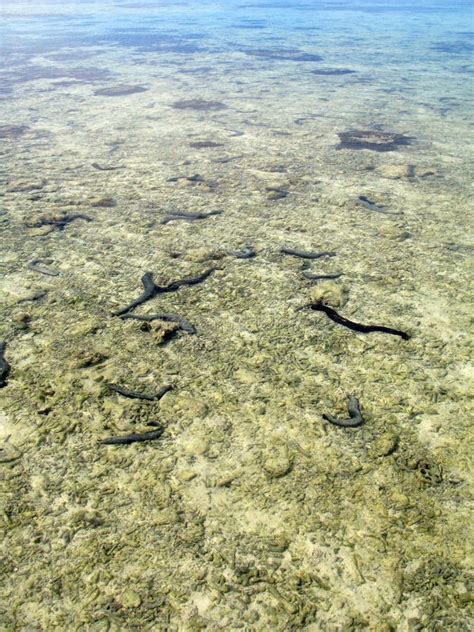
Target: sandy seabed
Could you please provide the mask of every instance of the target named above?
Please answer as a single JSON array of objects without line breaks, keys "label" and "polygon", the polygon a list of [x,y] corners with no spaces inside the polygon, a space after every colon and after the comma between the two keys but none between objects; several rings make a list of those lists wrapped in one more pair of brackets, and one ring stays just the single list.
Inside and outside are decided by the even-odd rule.
[{"label": "sandy seabed", "polygon": [[[472,154],[464,142],[472,129],[466,111],[425,90],[422,100],[403,86],[372,79],[356,63],[354,75],[310,73],[328,64],[240,51],[217,62],[214,55],[167,55],[165,63],[145,52],[96,45],[82,58],[75,49],[37,53],[3,96],[1,225],[4,250],[1,320],[10,372],[2,396],[0,468],[2,475],[1,630],[238,630],[373,631],[468,630],[472,597],[469,496],[473,476],[468,466],[472,380],[470,322],[469,215]],[[160,288],[214,270],[202,283],[159,294],[131,312],[136,315],[177,314],[196,328],[193,335],[172,322],[125,319],[112,315],[142,294],[141,276],[149,271]],[[382,333],[359,334],[303,306],[320,301],[354,322],[385,325],[408,333],[411,339]],[[408,137],[410,141],[383,152],[380,147],[344,148],[338,135],[351,130]],[[322,414],[345,418],[350,393],[359,399],[364,425],[342,429],[323,420]],[[165,429],[159,440],[125,446],[99,444],[104,438],[153,431],[152,422]],[[173,386],[158,402],[125,397],[111,390],[109,383],[146,395]],[[312,260],[281,254],[281,248],[336,254]],[[162,221],[169,214],[218,211],[205,219]],[[336,279],[309,280],[303,273],[341,276]],[[238,257],[249,247],[256,256]]]}]

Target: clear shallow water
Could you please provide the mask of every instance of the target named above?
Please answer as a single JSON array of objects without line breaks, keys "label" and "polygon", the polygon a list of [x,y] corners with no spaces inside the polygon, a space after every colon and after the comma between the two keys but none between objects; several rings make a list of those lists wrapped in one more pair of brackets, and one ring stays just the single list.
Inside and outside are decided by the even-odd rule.
[{"label": "clear shallow water", "polygon": [[[471,590],[468,564],[470,405],[472,378],[470,324],[473,20],[470,2],[321,2],[317,3],[159,2],[2,3],[0,8],[2,209],[1,219],[4,267],[1,334],[12,369],[4,390],[0,459],[6,475],[3,533],[6,551],[2,580],[5,629],[295,630],[467,630]],[[112,315],[141,294],[141,274],[150,270],[159,286],[211,269],[215,271],[201,284],[160,295],[136,309],[136,314],[176,313],[196,327],[196,335],[173,331],[174,323],[124,320]],[[354,322],[383,324],[410,333],[410,341],[384,334],[358,334],[300,306],[321,300]],[[165,426],[162,441],[125,447],[98,446],[100,438],[150,430],[150,420]],[[345,417],[348,393],[358,396],[366,424],[355,430],[329,426],[321,414]],[[174,386],[158,403],[124,398],[109,390],[107,383],[150,394],[166,383]],[[280,254],[281,247],[337,253],[311,262]],[[168,213],[205,213],[223,211],[198,221],[162,221]],[[302,271],[342,277],[317,283],[304,278]],[[249,260],[234,255],[249,245],[257,255]]]}]

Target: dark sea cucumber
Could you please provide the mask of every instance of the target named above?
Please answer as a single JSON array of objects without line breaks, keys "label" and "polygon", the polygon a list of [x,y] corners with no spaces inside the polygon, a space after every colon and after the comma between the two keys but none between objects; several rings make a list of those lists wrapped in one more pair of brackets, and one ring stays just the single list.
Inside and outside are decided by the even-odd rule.
[{"label": "dark sea cucumber", "polygon": [[114,313],[114,315],[120,316],[132,310],[138,306],[149,300],[155,296],[158,292],[158,288],[153,281],[153,276],[151,272],[147,272],[142,276],[141,280],[144,287],[144,291],[136,300],[132,302],[124,308]]},{"label": "dark sea cucumber", "polygon": [[334,322],[357,332],[364,333],[378,332],[400,336],[403,340],[408,340],[412,337],[405,332],[392,328],[381,325],[366,325],[358,323],[345,318],[339,314],[332,308],[320,302],[312,304],[308,306],[315,311],[322,311]]},{"label": "dark sea cucumber", "polygon": [[298,249],[286,248],[281,248],[280,253],[282,254],[294,256],[306,259],[318,259],[327,256],[331,257],[336,256],[336,252],[329,252],[325,251],[316,253],[304,251]]},{"label": "dark sea cucumber", "polygon": [[340,420],[330,415],[323,414],[322,417],[326,420],[335,425],[342,427],[357,427],[365,423],[362,417],[358,400],[354,395],[350,395],[348,405],[349,419],[344,420]]},{"label": "dark sea cucumber", "polygon": [[119,437],[110,437],[99,441],[100,444],[107,445],[126,445],[138,442],[143,442],[157,439],[161,437],[164,431],[161,427],[155,430],[143,433],[137,434],[132,434],[126,435]]},{"label": "dark sea cucumber", "polygon": [[6,342],[0,342],[0,388],[6,387],[7,383],[7,379],[11,369],[10,365],[5,358]]},{"label": "dark sea cucumber", "polygon": [[161,224],[167,224],[168,222],[180,220],[187,221],[202,220],[214,215],[222,214],[223,210],[216,210],[206,213],[200,212],[190,213],[180,212],[167,214],[162,217],[159,222]]},{"label": "dark sea cucumber", "polygon": [[53,263],[53,259],[35,259],[28,264],[28,268],[31,270],[47,276],[59,276],[60,273],[56,271],[50,270],[42,265],[43,264],[49,265],[49,264]]},{"label": "dark sea cucumber", "polygon": [[227,255],[233,256],[240,259],[248,259],[253,258],[255,257],[257,253],[250,247],[245,246],[240,249],[242,250],[231,251],[227,251]]},{"label": "dark sea cucumber", "polygon": [[160,388],[155,395],[144,394],[132,391],[127,390],[117,385],[113,384],[107,384],[108,388],[113,391],[127,398],[144,400],[151,401],[159,401],[165,394],[174,388],[170,385],[166,385]]},{"label": "dark sea cucumber", "polygon": [[333,280],[338,278],[342,276],[343,274],[344,273],[324,274],[314,274],[306,270],[302,270],[302,273],[307,279],[312,280]]},{"label": "dark sea cucumber", "polygon": [[122,169],[125,167],[119,166],[103,166],[99,164],[96,162],[92,163],[91,162],[91,166],[98,170],[103,171],[112,171]]},{"label": "dark sea cucumber", "polygon": [[41,219],[36,224],[32,225],[37,228],[41,227],[45,225],[50,225],[60,230],[64,230],[65,226],[75,220],[80,219],[90,222],[93,220],[87,215],[76,213],[78,214],[68,214],[62,215],[58,217],[45,217]]},{"label": "dark sea cucumber", "polygon": [[178,324],[180,329],[185,332],[189,334],[195,334],[196,332],[195,328],[185,319],[177,315],[173,314],[166,313],[138,315],[126,313],[119,316],[123,319],[132,319],[145,322],[151,322],[155,320],[161,320],[167,322],[173,322]]},{"label": "dark sea cucumber", "polygon": [[214,272],[213,267],[200,275],[175,281],[166,286],[159,286],[154,283],[152,272],[147,272],[143,275],[141,280],[144,287],[144,291],[139,297],[124,308],[112,314],[116,316],[121,316],[131,311],[140,305],[151,299],[158,294],[174,291],[183,286],[197,284],[203,281]]},{"label": "dark sea cucumber", "polygon": [[400,211],[389,211],[385,210],[384,206],[377,204],[373,202],[365,196],[360,196],[355,200],[358,205],[362,206],[368,210],[369,210],[385,214],[397,215],[404,214]]}]

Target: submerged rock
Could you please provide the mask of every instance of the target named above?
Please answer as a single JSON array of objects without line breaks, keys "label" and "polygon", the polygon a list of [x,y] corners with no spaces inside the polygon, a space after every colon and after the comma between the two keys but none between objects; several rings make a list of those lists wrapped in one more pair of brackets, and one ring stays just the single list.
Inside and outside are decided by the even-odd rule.
[{"label": "submerged rock", "polygon": [[347,301],[348,295],[347,289],[331,281],[323,281],[316,286],[311,288],[309,291],[309,297],[312,303],[317,303],[321,302],[335,308],[344,306]]},{"label": "submerged rock", "polygon": [[411,144],[412,138],[404,135],[391,132],[383,132],[368,130],[362,131],[357,130],[338,133],[340,142],[336,149],[352,149],[356,150],[365,149],[381,152],[393,151],[402,146]]}]

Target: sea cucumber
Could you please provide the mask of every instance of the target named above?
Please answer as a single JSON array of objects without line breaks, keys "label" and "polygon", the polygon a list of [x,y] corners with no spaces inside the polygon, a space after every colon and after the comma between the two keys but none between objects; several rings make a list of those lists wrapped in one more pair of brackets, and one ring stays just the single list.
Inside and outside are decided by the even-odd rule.
[{"label": "sea cucumber", "polygon": [[227,251],[227,255],[233,256],[240,259],[248,259],[252,258],[256,256],[256,252],[250,247],[244,246],[241,250],[233,251]]},{"label": "sea cucumber", "polygon": [[113,391],[127,398],[144,400],[151,401],[156,401],[161,399],[163,395],[172,389],[172,385],[166,385],[160,388],[157,393],[153,395],[149,395],[127,390],[117,385],[111,384],[107,384],[108,388]]},{"label": "sea cucumber", "polygon": [[411,336],[405,332],[392,328],[380,325],[366,325],[354,322],[343,317],[330,307],[320,302],[312,304],[308,306],[315,311],[323,311],[332,320],[336,323],[358,332],[365,333],[378,332],[400,336],[403,340],[409,340]]},{"label": "sea cucumber", "polygon": [[6,342],[1,342],[0,345],[0,388],[6,387],[7,383],[7,378],[10,372],[11,368],[5,357]]},{"label": "sea cucumber", "polygon": [[103,171],[112,171],[124,168],[121,166],[103,166],[95,162],[91,164],[91,166],[98,170]]},{"label": "sea cucumber", "polygon": [[302,270],[302,274],[309,280],[336,279],[342,276],[343,274],[344,273],[326,274],[313,274],[310,272],[306,270]]},{"label": "sea cucumber", "polygon": [[131,310],[152,298],[158,293],[159,289],[153,281],[153,276],[151,272],[146,272],[142,277],[141,281],[144,287],[144,291],[136,300],[131,302],[128,306],[114,313],[114,314],[119,316]]},{"label": "sea cucumber", "polygon": [[177,315],[173,314],[164,313],[156,314],[138,315],[127,313],[120,316],[123,319],[132,319],[145,322],[151,322],[155,320],[161,320],[167,322],[174,322],[178,324],[180,329],[190,334],[195,334],[196,332],[195,328],[185,319]]},{"label": "sea cucumber", "polygon": [[159,429],[143,433],[126,435],[119,437],[110,437],[99,441],[100,444],[109,445],[126,445],[131,444],[137,442],[143,442],[153,440],[160,438],[164,431],[163,427]]},{"label": "sea cucumber", "polygon": [[38,228],[45,225],[52,225],[59,230],[63,230],[67,224],[77,219],[82,219],[88,222],[93,221],[90,217],[86,215],[77,213],[79,214],[66,214],[56,218],[52,217],[45,217],[32,226]]},{"label": "sea cucumber", "polygon": [[28,268],[33,271],[37,272],[44,275],[53,276],[59,276],[59,272],[50,270],[42,266],[41,264],[49,264],[53,263],[54,259],[35,259],[28,264]]},{"label": "sea cucumber", "polygon": [[343,427],[356,427],[361,425],[365,422],[362,417],[358,400],[354,395],[350,395],[348,405],[349,419],[344,420],[340,420],[330,415],[323,414],[322,417],[326,420],[335,425]]},{"label": "sea cucumber", "polygon": [[159,286],[154,283],[152,272],[147,272],[143,275],[141,280],[144,287],[144,291],[139,297],[124,308],[112,314],[116,316],[121,316],[126,313],[131,311],[140,305],[149,300],[158,294],[173,291],[178,289],[182,286],[189,285],[195,285],[205,280],[214,271],[213,267],[200,275],[175,281],[166,286]]},{"label": "sea cucumber", "polygon": [[399,211],[386,211],[383,205],[379,205],[373,202],[365,196],[360,196],[355,200],[358,205],[362,206],[368,210],[369,210],[385,214],[397,215],[404,214]]},{"label": "sea cucumber", "polygon": [[172,221],[180,220],[187,221],[191,221],[205,219],[211,216],[215,215],[222,214],[222,210],[216,210],[206,213],[200,212],[190,213],[180,212],[167,214],[162,217],[159,222],[161,224],[165,224]]},{"label": "sea cucumber", "polygon": [[324,252],[314,253],[300,250],[296,249],[286,248],[281,248],[280,251],[281,254],[290,255],[306,259],[318,259],[325,256],[336,256],[336,252]]}]

